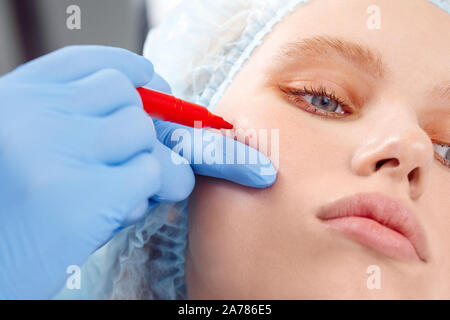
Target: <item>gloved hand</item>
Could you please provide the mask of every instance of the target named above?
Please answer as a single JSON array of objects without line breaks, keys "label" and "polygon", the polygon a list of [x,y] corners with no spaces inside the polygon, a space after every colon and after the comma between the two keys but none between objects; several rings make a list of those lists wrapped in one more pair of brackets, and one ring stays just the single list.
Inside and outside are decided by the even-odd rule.
[{"label": "gloved hand", "polygon": [[[49,298],[64,284],[67,268],[71,265],[81,266],[86,259],[122,228],[142,218],[149,206],[149,201],[178,201],[186,198],[194,186],[194,175],[188,162],[158,141],[152,121],[143,110],[139,96],[135,88],[151,81],[154,75],[152,64],[144,58],[122,49],[96,46],[64,48],[22,66],[0,79],[0,298]],[[258,167],[233,166],[216,169],[210,165],[200,165],[198,172],[224,178],[251,186],[264,187],[273,183],[274,177],[260,177]]]}]

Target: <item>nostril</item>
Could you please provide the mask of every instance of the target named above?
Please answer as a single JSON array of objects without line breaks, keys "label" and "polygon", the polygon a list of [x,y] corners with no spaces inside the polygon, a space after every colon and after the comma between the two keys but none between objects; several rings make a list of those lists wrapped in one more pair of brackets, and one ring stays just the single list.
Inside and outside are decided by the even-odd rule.
[{"label": "nostril", "polygon": [[414,169],[408,174],[408,178],[409,182],[413,182],[418,179],[419,175],[419,171],[420,169],[418,167]]},{"label": "nostril", "polygon": [[395,158],[387,158],[389,159],[384,159],[377,162],[375,166],[375,170],[377,171],[383,166],[387,164],[390,166],[395,167],[399,165],[399,160]]}]

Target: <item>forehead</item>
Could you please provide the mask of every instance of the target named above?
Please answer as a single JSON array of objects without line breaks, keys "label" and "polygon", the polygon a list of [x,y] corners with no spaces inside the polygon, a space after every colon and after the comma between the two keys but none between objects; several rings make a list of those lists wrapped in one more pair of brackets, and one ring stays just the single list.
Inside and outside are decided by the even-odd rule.
[{"label": "forehead", "polygon": [[[266,42],[270,42],[275,47],[279,47],[288,42],[294,42],[301,38],[308,38],[325,35],[337,38],[345,38],[383,49],[383,54],[387,55],[391,49],[402,47],[405,57],[416,54],[424,57],[424,50],[432,46],[438,47],[433,52],[427,51],[425,56],[436,56],[441,54],[447,57],[450,49],[450,38],[444,36],[446,31],[450,30],[450,19],[447,13],[425,0],[376,0],[376,5],[378,14],[375,18],[379,19],[379,29],[373,29],[371,22],[374,17],[373,5],[374,1],[370,0],[347,0],[343,1],[329,0],[312,0],[304,4],[301,4],[276,27],[273,32],[268,35]],[[420,52],[406,52],[407,49],[421,47]]]},{"label": "forehead", "polygon": [[[349,40],[352,44],[361,45],[361,48],[369,48],[379,57],[365,56],[377,63],[381,57],[389,76],[399,83],[404,83],[405,86],[427,86],[429,91],[436,86],[448,82],[448,70],[450,70],[450,61],[448,57],[450,50],[450,37],[444,37],[445,30],[450,30],[450,19],[447,13],[425,0],[379,0],[375,2],[378,9],[380,22],[379,30],[367,27],[374,13],[372,0],[347,0],[343,1],[329,0],[313,0],[305,4],[301,4],[276,27],[273,32],[269,34],[260,50],[262,57],[272,60],[288,47],[294,47],[306,39],[317,39],[317,37]],[[315,50],[322,50],[327,44],[315,41]],[[340,47],[332,42],[330,46]],[[354,46],[354,50],[360,50]],[[313,54],[314,50],[309,50]]]}]

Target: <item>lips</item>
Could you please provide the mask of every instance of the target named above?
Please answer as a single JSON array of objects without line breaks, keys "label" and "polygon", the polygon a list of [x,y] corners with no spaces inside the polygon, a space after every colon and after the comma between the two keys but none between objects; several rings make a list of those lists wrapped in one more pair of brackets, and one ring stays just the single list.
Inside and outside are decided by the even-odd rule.
[{"label": "lips", "polygon": [[341,232],[347,236],[363,245],[386,255],[392,258],[403,260],[421,260],[425,263],[428,257],[425,233],[422,227],[413,213],[399,202],[378,193],[371,193],[369,194],[359,194],[338,200],[322,207],[319,211],[317,217],[334,230]]}]

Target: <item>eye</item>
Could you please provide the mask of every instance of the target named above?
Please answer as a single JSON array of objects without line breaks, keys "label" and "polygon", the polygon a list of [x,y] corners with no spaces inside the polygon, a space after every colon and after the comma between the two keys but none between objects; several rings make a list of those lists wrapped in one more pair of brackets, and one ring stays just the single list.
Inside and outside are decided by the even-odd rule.
[{"label": "eye", "polygon": [[284,89],[280,87],[280,90],[284,92],[291,101],[298,105],[306,111],[311,113],[324,115],[327,116],[342,117],[352,112],[347,111],[349,108],[346,102],[335,95],[334,92],[330,91],[323,87],[316,88],[309,88],[305,87],[301,89],[293,88]]},{"label": "eye", "polygon": [[324,95],[308,94],[304,94],[303,97],[306,101],[315,107],[327,112],[333,112],[343,114],[345,113],[342,107],[339,102],[329,97]]},{"label": "eye", "polygon": [[441,162],[446,166],[450,168],[450,146],[438,143],[433,143],[434,150],[436,154],[437,159]]}]

